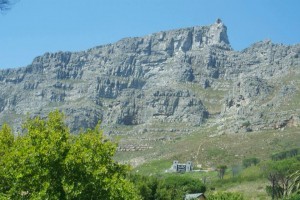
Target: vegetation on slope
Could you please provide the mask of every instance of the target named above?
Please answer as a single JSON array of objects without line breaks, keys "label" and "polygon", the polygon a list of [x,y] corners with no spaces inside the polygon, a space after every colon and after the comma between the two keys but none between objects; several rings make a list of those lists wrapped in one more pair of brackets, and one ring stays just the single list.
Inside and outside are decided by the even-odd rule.
[{"label": "vegetation on slope", "polygon": [[14,137],[10,129],[7,125],[3,125],[0,134],[0,195],[1,199],[106,199],[140,199],[133,185],[125,177],[128,171],[128,167],[115,162],[113,158],[116,148],[115,144],[105,139],[98,126],[92,130],[88,130],[76,136],[70,134],[69,130],[63,122],[63,115],[57,111],[49,113],[47,121],[39,118],[30,119],[23,125],[26,130],[25,134]]},{"label": "vegetation on slope", "polygon": [[[156,141],[157,149],[150,149],[143,151],[130,153],[141,156],[149,152],[161,156],[151,162],[147,162],[137,167],[129,174],[128,166],[117,163],[114,158],[120,159],[120,155],[126,155],[126,152],[118,152],[116,157],[114,157],[118,145],[104,137],[98,126],[94,130],[89,130],[73,136],[63,122],[63,116],[59,111],[50,112],[47,119],[34,118],[27,120],[23,127],[25,131],[22,135],[14,136],[9,126],[4,123],[0,132],[0,199],[7,199],[143,199],[147,200],[156,199],[181,199],[185,195],[191,193],[205,193],[208,199],[270,199],[283,198],[291,200],[299,198],[300,172],[300,166],[298,132],[297,128],[274,132],[249,133],[240,135],[212,134],[208,130],[215,132],[217,130],[211,127],[201,134],[197,131],[190,135],[182,135],[179,139],[171,141]],[[196,169],[211,169],[206,172],[200,171],[188,173],[165,173],[174,159],[185,161],[190,158],[195,164]]]}]

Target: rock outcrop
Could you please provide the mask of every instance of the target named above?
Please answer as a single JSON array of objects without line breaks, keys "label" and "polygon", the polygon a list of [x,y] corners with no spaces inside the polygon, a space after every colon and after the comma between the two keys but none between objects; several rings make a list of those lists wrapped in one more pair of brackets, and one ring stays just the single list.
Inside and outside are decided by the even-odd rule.
[{"label": "rock outcrop", "polygon": [[[259,42],[240,52],[232,50],[227,35],[227,27],[218,19],[217,22],[209,26],[202,26],[161,32],[152,34],[144,37],[126,38],[115,43],[96,47],[82,52],[67,52],[47,53],[34,59],[31,65],[23,68],[0,70],[0,123],[6,122],[14,124],[15,131],[20,130],[21,123],[28,114],[45,116],[50,110],[59,109],[66,113],[66,120],[72,131],[78,131],[79,127],[89,128],[95,126],[100,119],[105,126],[153,124],[157,122],[176,123],[182,123],[192,126],[198,126],[204,123],[210,117],[216,117],[215,123],[219,124],[224,130],[238,132],[244,129],[247,120],[247,130],[258,129],[275,126],[281,122],[287,124],[297,124],[296,120],[299,116],[299,110],[295,110],[300,84],[297,79],[300,63],[300,45],[288,46],[274,44],[269,41]],[[289,114],[272,115],[283,107],[287,102],[294,103],[291,107],[282,109]],[[227,120],[232,120],[231,126],[223,122]],[[293,123],[288,122],[292,117]],[[287,112],[290,108],[294,112]]]}]

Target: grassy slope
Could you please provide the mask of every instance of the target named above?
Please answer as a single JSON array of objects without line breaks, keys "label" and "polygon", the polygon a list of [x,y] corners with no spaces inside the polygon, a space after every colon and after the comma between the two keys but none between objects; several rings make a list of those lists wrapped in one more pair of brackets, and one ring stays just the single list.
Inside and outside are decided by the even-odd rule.
[{"label": "grassy slope", "polygon": [[[209,167],[216,166],[220,164],[232,165],[237,164],[241,164],[244,158],[255,157],[262,159],[260,160],[268,159],[271,154],[296,147],[300,147],[300,127],[287,128],[283,130],[268,130],[256,132],[250,132],[239,134],[234,134],[212,135],[215,131],[214,127],[210,128],[200,129],[189,135],[181,136],[178,140],[164,141],[157,141],[152,143],[153,149],[135,152],[118,152],[117,158],[124,160],[127,158],[132,158],[141,156],[145,156],[148,160],[146,163],[153,160],[168,160],[170,167],[174,159],[184,162],[191,159],[195,164],[200,164],[204,167]],[[156,156],[152,158],[146,156],[151,154]],[[156,167],[156,163],[152,165]],[[161,161],[157,161],[159,164]]]},{"label": "grassy slope", "polygon": [[262,160],[268,160],[273,153],[282,151],[296,147],[300,147],[300,127],[287,128],[283,130],[270,130],[257,132],[253,132],[241,134],[231,134],[215,135],[211,137],[212,133],[216,133],[216,127],[201,128],[190,135],[183,136],[178,140],[166,142],[156,142],[153,149],[139,152],[118,152],[117,156],[119,159],[128,157],[137,158],[150,156],[142,161],[145,163],[133,169],[133,172],[146,175],[154,175],[165,176],[165,170],[169,169],[174,159],[184,162],[191,159],[195,165],[201,164],[203,168],[217,166],[221,164],[226,164],[229,168],[225,178],[225,182],[219,182],[216,172],[202,173],[186,173],[186,175],[201,178],[204,176],[209,177],[208,180],[211,180],[212,185],[207,187],[214,187],[218,190],[233,191],[237,191],[243,193],[246,199],[267,199],[269,198],[265,192],[265,187],[268,183],[267,179],[259,177],[256,173],[260,169],[253,170],[256,172],[243,171],[241,175],[243,181],[234,181],[230,180],[231,176],[230,168],[234,165],[241,165],[243,158],[256,157]]},{"label": "grassy slope", "polygon": [[[279,130],[263,130],[255,132],[251,132],[235,134],[220,134],[219,127],[213,125],[215,120],[209,119],[204,127],[197,128],[192,127],[194,130],[192,134],[185,135],[173,133],[173,139],[169,141],[161,141],[149,142],[153,149],[140,152],[120,152],[116,155],[118,160],[129,160],[135,158],[142,159],[142,164],[132,170],[136,173],[140,173],[145,175],[154,174],[164,175],[164,171],[171,167],[173,160],[178,160],[183,163],[191,159],[195,165],[202,165],[203,168],[216,166],[221,164],[225,164],[230,167],[234,165],[240,165],[245,158],[256,157],[262,160],[267,160],[274,153],[297,147],[300,148],[300,127],[289,127]],[[281,99],[281,104],[270,110],[261,110],[264,112],[287,112],[287,115],[296,113],[299,108],[300,98],[299,87],[300,89],[300,73],[294,73],[287,78],[280,80],[276,80],[275,91],[266,99],[266,103],[276,97],[283,85],[291,85],[297,89],[293,94]],[[223,182],[219,185],[215,184],[217,190],[238,191],[243,193],[247,199],[268,199],[265,190],[265,186],[270,183],[266,180],[258,177],[255,179],[245,179],[241,182],[228,181]],[[211,88],[205,90],[195,85],[181,85],[182,88],[189,87],[197,97],[203,100],[204,105],[207,107],[210,113],[216,113],[220,112],[222,105],[221,100],[229,87],[219,87],[213,91]],[[197,176],[201,178],[204,176],[208,176],[217,183],[216,172],[210,172],[210,174],[185,174],[189,176]],[[155,133],[155,137],[158,137],[171,134],[167,132]],[[165,126],[161,125],[165,129],[176,126],[171,124]],[[220,85],[231,85],[225,82]],[[231,174],[227,174],[225,177],[229,178]]]}]

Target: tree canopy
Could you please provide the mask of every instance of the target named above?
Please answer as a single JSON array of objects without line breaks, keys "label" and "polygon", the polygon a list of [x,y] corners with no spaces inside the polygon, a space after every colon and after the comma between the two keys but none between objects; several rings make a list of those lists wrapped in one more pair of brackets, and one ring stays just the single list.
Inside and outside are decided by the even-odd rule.
[{"label": "tree canopy", "polygon": [[143,200],[181,200],[185,194],[194,193],[203,193],[207,190],[205,186],[200,179],[189,177],[179,174],[167,174],[162,177],[157,177],[153,176],[149,177],[137,175],[131,175],[130,178],[135,185],[138,189],[141,196]]},{"label": "tree canopy", "polygon": [[277,161],[269,161],[267,162],[262,166],[271,184],[271,186],[267,186],[267,191],[272,197],[272,199],[277,198],[287,197],[293,194],[294,193],[299,191],[300,179],[300,172],[299,174],[300,164],[298,158],[294,157],[295,158],[290,158]]},{"label": "tree canopy", "polygon": [[116,162],[112,158],[116,150],[116,144],[106,139],[98,126],[92,130],[88,130],[77,135],[70,134],[69,130],[63,121],[64,116],[61,112],[56,111],[50,113],[46,120],[37,117],[29,120],[24,124],[25,134],[15,138],[8,125],[3,125],[0,131],[0,198],[3,199],[104,199],[140,199],[132,183],[125,178],[129,168]]}]

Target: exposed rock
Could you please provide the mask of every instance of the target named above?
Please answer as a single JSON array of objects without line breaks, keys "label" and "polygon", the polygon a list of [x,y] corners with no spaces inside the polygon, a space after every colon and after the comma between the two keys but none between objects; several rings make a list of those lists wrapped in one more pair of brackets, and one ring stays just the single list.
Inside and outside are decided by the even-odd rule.
[{"label": "exposed rock", "polygon": [[[15,125],[15,130],[20,130],[20,124],[27,114],[44,116],[53,109],[59,109],[65,112],[67,116],[67,122],[73,131],[78,131],[79,127],[90,128],[95,126],[100,119],[105,126],[153,124],[157,122],[178,123],[183,123],[189,126],[197,126],[203,124],[208,117],[216,118],[215,123],[224,129],[234,132],[257,130],[268,127],[280,127],[295,123],[290,122],[290,116],[299,116],[299,110],[288,112],[287,108],[281,113],[274,115],[282,106],[290,102],[294,108],[298,105],[292,100],[299,91],[299,81],[285,78],[299,74],[300,58],[300,45],[288,46],[274,44],[269,41],[259,42],[240,52],[232,50],[227,35],[227,29],[220,19],[215,24],[161,32],[152,34],[144,37],[126,38],[115,43],[96,47],[83,52],[67,52],[47,53],[34,59],[31,65],[24,68],[0,70],[0,123],[6,121]],[[242,126],[244,121],[249,121],[249,127]],[[228,124],[222,126],[224,120],[230,120]],[[151,130],[144,127],[143,130]]]}]

